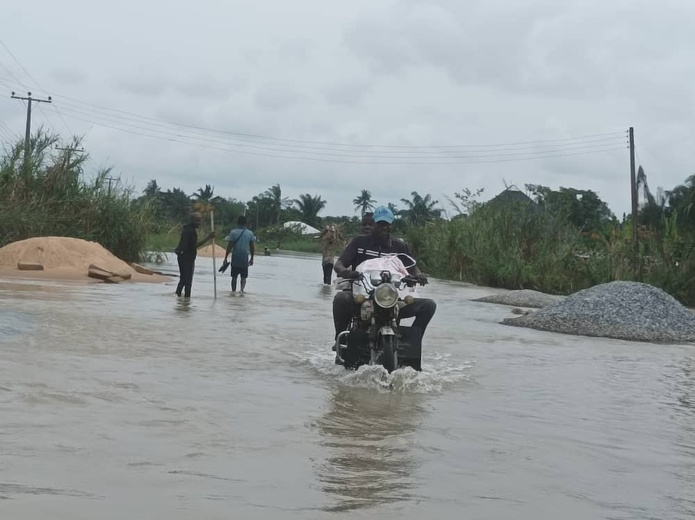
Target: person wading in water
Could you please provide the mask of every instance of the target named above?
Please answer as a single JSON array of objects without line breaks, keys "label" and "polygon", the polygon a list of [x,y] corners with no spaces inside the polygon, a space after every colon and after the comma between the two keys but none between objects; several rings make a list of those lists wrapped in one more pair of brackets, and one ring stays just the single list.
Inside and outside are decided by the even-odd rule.
[{"label": "person wading in water", "polygon": [[197,229],[200,225],[202,220],[202,214],[195,212],[190,214],[190,222],[183,226],[179,243],[175,250],[178,262],[180,274],[179,282],[176,289],[175,294],[180,297],[183,290],[185,297],[190,297],[191,293],[192,283],[197,253],[197,249],[210,239],[214,238],[214,231],[210,232],[204,239],[198,242]]}]

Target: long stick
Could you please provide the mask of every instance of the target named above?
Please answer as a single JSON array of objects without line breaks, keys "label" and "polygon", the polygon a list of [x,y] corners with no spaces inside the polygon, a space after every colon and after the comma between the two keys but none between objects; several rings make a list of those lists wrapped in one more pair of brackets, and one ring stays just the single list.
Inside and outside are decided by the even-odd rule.
[{"label": "long stick", "polygon": [[[214,298],[217,299],[217,290],[216,275],[217,271],[216,266],[215,241],[215,238],[213,236],[212,243],[212,256],[213,266],[214,288]],[[215,228],[214,223],[214,213],[211,209],[210,215],[211,225],[211,229],[214,233]]]}]

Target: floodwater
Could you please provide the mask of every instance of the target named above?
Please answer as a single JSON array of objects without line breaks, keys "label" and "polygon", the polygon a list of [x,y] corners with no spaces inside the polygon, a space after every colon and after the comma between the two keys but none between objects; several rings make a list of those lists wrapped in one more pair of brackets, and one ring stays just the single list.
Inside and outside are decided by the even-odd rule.
[{"label": "floodwater", "polygon": [[228,276],[218,276],[218,299],[213,298],[212,259],[199,258],[191,301],[175,298],[172,284],[82,284],[0,280],[0,519],[330,519],[337,518],[468,519],[682,519],[695,517],[695,347],[654,345],[558,335],[497,324],[511,308],[469,301],[493,290],[435,281],[420,292],[437,300],[439,308],[425,338],[422,374],[406,368],[389,376],[374,366],[350,373],[332,363],[331,288],[322,286],[320,260],[314,256],[260,256],[252,268],[246,296],[230,296]]}]

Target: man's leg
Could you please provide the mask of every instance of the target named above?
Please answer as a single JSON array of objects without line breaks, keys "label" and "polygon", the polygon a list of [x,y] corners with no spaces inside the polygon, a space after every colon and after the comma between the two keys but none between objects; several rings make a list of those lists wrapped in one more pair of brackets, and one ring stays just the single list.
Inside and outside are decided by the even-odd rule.
[{"label": "man's leg", "polygon": [[185,274],[184,285],[184,297],[190,297],[191,295],[192,283],[194,271],[194,267],[195,263],[194,260],[189,260],[186,265],[184,270]]},{"label": "man's leg", "polygon": [[249,267],[240,269],[240,274],[241,282],[240,286],[241,288],[241,292],[244,293],[245,291],[246,283],[248,276],[248,268]]},{"label": "man's leg", "polygon": [[402,308],[399,313],[399,318],[409,318],[415,316],[414,324],[411,326],[420,328],[423,334],[424,334],[426,328],[436,311],[436,304],[434,300],[423,298],[417,298],[413,303]]},{"label": "man's leg", "polygon": [[177,285],[176,292],[175,290],[176,295],[180,297],[185,284],[186,260],[179,255],[177,258],[179,269],[179,281]]},{"label": "man's leg", "polygon": [[331,284],[331,281],[333,269],[334,266],[333,263],[325,263],[327,264],[323,264],[323,280],[324,284],[329,285]]},{"label": "man's leg", "polygon": [[231,288],[232,292],[236,292],[237,285],[237,281],[238,273],[236,272],[234,267],[232,267],[231,278]]},{"label": "man's leg", "polygon": [[333,315],[335,331],[335,337],[337,338],[338,334],[343,331],[346,330],[350,323],[355,305],[356,305],[352,293],[345,291],[341,291],[336,294],[333,301]]}]

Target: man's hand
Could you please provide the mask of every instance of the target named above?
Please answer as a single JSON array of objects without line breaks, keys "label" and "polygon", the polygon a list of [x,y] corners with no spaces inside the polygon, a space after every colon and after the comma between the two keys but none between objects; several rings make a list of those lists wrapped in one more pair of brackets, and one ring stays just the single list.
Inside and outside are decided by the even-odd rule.
[{"label": "man's hand", "polygon": [[345,279],[349,279],[354,280],[359,279],[361,275],[359,272],[352,270],[348,269],[344,269],[346,270],[343,270],[340,276]]},{"label": "man's hand", "polygon": [[428,281],[427,276],[423,273],[419,273],[414,277],[416,278],[418,283],[424,286],[425,285],[429,282]]},{"label": "man's hand", "polygon": [[253,266],[254,262],[254,259],[252,258],[250,258],[249,262],[249,266]]}]

